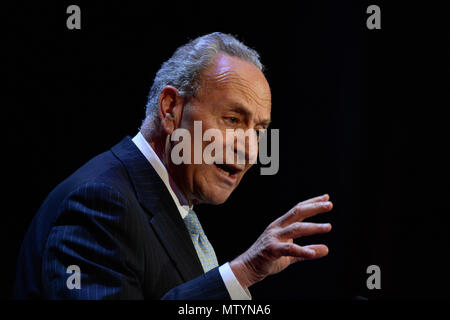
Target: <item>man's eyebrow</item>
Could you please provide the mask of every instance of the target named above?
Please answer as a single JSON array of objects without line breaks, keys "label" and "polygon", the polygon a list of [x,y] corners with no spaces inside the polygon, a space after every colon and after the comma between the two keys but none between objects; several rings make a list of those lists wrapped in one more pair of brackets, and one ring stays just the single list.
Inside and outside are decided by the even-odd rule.
[{"label": "man's eyebrow", "polygon": [[249,117],[252,115],[251,113],[245,106],[238,102],[235,102],[230,105],[230,110],[243,115]]},{"label": "man's eyebrow", "polygon": [[[252,115],[252,114],[245,106],[238,102],[237,102],[230,104],[230,110],[243,115],[244,116],[251,117]],[[265,119],[263,120],[258,122],[257,125],[262,125],[268,127],[271,122],[271,120],[269,119]]]},{"label": "man's eyebrow", "polygon": [[261,126],[268,127],[270,125],[271,121],[270,119],[266,119],[261,121],[257,124],[259,125],[263,125]]}]

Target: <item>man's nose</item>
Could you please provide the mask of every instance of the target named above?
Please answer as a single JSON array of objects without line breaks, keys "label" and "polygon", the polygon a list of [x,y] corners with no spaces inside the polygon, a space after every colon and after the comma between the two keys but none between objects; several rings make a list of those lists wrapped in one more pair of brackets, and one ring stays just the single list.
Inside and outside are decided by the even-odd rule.
[{"label": "man's nose", "polygon": [[240,135],[237,136],[234,150],[237,156],[238,164],[244,164],[248,163],[252,164],[256,163],[258,150],[258,141],[256,131],[252,129],[249,129],[244,136]]}]

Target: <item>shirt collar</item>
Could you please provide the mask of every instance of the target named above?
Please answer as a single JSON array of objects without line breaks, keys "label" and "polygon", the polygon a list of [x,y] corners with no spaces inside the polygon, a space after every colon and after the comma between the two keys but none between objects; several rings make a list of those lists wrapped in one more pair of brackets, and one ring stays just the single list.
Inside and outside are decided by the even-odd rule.
[{"label": "shirt collar", "polygon": [[179,211],[183,220],[189,212],[189,211],[193,209],[193,206],[189,206],[188,202],[179,189],[176,185],[172,178],[170,177],[166,168],[151,146],[140,132],[132,139],[132,140],[141,152],[146,158],[150,163],[157,173],[165,185],[172,197]]}]

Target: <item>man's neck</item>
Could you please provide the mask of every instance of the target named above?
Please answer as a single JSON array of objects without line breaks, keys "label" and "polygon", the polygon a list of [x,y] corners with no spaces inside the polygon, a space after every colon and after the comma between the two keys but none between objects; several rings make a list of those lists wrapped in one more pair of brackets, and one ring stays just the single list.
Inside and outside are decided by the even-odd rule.
[{"label": "man's neck", "polygon": [[187,205],[192,208],[193,203],[189,199],[180,187],[183,184],[180,184],[175,181],[176,177],[177,176],[171,173],[172,169],[172,164],[170,160],[170,146],[167,141],[168,137],[148,137],[144,135],[142,131],[141,132],[145,139],[149,144],[165,167],[167,171],[169,177],[169,181],[171,186],[181,205]]}]

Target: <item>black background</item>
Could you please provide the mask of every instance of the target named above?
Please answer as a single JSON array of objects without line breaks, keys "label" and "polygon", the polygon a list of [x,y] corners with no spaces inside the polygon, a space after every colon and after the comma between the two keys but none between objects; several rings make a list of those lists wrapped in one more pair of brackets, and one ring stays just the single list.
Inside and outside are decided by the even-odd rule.
[{"label": "black background", "polygon": [[[272,127],[280,129],[280,170],[276,176],[261,176],[257,167],[253,168],[227,202],[220,206],[198,206],[196,210],[221,262],[229,261],[249,247],[270,222],[300,201],[313,196],[329,193],[334,204],[333,211],[312,220],[332,222],[333,231],[325,236],[301,239],[300,243],[325,242],[330,248],[329,257],[316,261],[299,263],[251,287],[254,299],[350,298],[359,294],[370,299],[418,298],[450,298],[448,253],[450,221],[447,150],[449,146],[446,110],[450,105],[449,67],[450,11],[438,4],[333,1],[268,4],[260,1],[244,7],[242,3],[207,3],[99,2],[61,1],[57,3],[23,4],[5,7],[7,29],[3,39],[7,82],[2,121],[6,129],[6,145],[2,148],[4,177],[3,186],[7,191],[2,210],[2,279],[4,283],[2,297],[9,298],[14,277],[16,256],[29,223],[47,194],[60,182],[90,158],[108,149],[127,135],[134,136],[143,118],[146,99],[153,78],[161,63],[168,59],[177,47],[198,36],[215,31],[231,33],[260,53],[273,92]],[[370,3],[381,6],[382,30],[368,30],[366,8]],[[71,3],[81,6],[81,30],[68,30],[66,9]],[[373,263],[381,268],[381,290],[368,290],[366,268]]]}]

